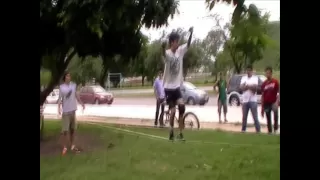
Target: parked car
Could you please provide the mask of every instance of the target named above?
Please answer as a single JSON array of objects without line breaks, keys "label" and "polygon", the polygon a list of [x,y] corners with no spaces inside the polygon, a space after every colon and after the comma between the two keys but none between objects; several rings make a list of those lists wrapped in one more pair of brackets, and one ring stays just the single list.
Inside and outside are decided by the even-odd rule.
[{"label": "parked car", "polygon": [[103,88],[101,86],[95,85],[93,86],[85,86],[81,88],[80,93],[80,98],[83,103],[88,104],[112,104],[114,99],[113,94],[109,92],[108,92]]},{"label": "parked car", "polygon": [[[241,78],[247,74],[236,74],[238,75],[234,75],[230,78],[228,88],[227,90],[228,98],[229,105],[234,106],[240,106],[240,105],[242,102],[242,91],[240,90],[240,86]],[[261,86],[262,84],[266,79],[267,78],[263,75],[257,75],[259,79],[258,80],[258,84],[257,97],[258,103],[261,103]]]},{"label": "parked car", "polygon": [[59,94],[59,89],[54,89],[47,97],[45,103],[52,104],[54,104],[58,102]]},{"label": "parked car", "polygon": [[205,105],[209,100],[209,96],[207,92],[203,90],[199,89],[192,84],[193,83],[188,82],[184,82],[182,86],[181,87],[181,92],[183,99],[186,104],[194,105],[198,104],[201,105]]}]

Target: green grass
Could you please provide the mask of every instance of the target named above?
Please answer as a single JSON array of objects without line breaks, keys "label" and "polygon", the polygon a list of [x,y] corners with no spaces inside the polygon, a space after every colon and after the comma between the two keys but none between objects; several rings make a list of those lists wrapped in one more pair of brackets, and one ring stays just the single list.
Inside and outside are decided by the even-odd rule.
[{"label": "green grass", "polygon": [[[56,156],[40,156],[40,179],[45,180],[90,180],[121,180],[125,179],[136,180],[161,180],[165,179],[186,180],[210,180],[276,180],[280,179],[280,140],[279,136],[274,136],[230,133],[215,131],[191,131],[185,132],[185,136],[189,141],[185,143],[178,142],[172,143],[165,140],[151,139],[141,135],[130,135],[120,131],[115,131],[101,126],[80,124],[79,133],[88,131],[104,141],[104,148],[91,152],[84,152],[79,155],[68,155],[64,157]],[[130,130],[167,137],[168,133],[166,129],[148,129],[144,128],[122,127]],[[60,127],[58,122],[46,122],[46,135],[50,135],[59,133]],[[196,143],[191,141],[194,140],[200,140],[208,143]],[[111,149],[107,149],[109,143],[116,145]]]}]

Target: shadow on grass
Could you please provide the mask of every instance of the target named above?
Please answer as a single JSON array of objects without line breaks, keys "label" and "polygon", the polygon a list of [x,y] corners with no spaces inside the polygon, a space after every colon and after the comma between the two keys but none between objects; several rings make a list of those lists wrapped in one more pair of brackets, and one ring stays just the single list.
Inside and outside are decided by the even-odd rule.
[{"label": "shadow on grass", "polygon": [[[102,129],[93,129],[89,127],[79,124],[78,126],[78,130],[76,136],[75,143],[78,148],[82,151],[82,153],[90,152],[108,147],[106,148],[108,149],[115,147],[110,138],[108,138],[104,137],[104,134]],[[62,147],[61,128],[60,124],[56,121],[54,122],[50,121],[46,121],[45,126],[45,133],[44,137],[42,141],[40,141],[40,156],[57,155],[61,154]],[[122,137],[117,136],[120,138]],[[108,136],[111,137],[113,136]]]}]

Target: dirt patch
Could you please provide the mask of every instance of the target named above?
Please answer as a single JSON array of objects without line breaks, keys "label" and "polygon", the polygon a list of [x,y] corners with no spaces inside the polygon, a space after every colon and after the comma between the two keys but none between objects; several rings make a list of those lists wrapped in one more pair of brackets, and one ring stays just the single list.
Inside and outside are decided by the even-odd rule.
[{"label": "dirt patch", "polygon": [[[103,140],[97,135],[86,133],[78,132],[76,139],[76,145],[81,151],[81,153],[89,152],[95,150],[100,149],[98,148],[104,147],[105,144]],[[61,136],[62,135],[58,134],[57,135],[48,137],[45,137],[40,143],[40,156],[56,155],[60,154],[62,149],[61,142]]]}]

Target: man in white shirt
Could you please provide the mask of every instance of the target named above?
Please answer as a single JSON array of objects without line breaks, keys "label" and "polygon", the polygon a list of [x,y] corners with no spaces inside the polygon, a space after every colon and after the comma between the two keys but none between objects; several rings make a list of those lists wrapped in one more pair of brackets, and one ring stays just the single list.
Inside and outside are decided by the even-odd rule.
[{"label": "man in white shirt", "polygon": [[[63,144],[62,155],[66,154],[68,149],[67,148],[68,144],[70,144],[70,149],[75,152],[80,152],[78,148],[76,148],[75,143],[74,145],[76,126],[76,118],[77,102],[81,104],[84,110],[85,106],[81,101],[77,92],[76,93],[77,88],[75,83],[71,82],[71,76],[69,72],[65,72],[63,78],[64,83],[60,85],[59,91],[58,108],[58,113],[60,114],[62,113],[62,128]],[[62,104],[62,108],[61,107]]]},{"label": "man in white shirt", "polygon": [[242,104],[243,117],[242,118],[242,132],[246,132],[247,122],[247,118],[249,110],[251,111],[253,118],[255,126],[256,132],[260,132],[260,124],[258,118],[257,102],[257,98],[256,94],[258,86],[258,77],[254,75],[253,74],[251,65],[247,66],[247,75],[242,77],[240,85],[241,90],[243,91],[242,98],[243,99]]},{"label": "man in white shirt", "polygon": [[174,131],[173,133],[174,125],[174,120],[176,109],[176,105],[178,105],[179,115],[179,128],[180,132],[177,138],[180,140],[184,140],[182,132],[184,128],[183,116],[185,111],[185,107],[180,90],[180,87],[183,82],[183,59],[185,54],[190,46],[193,32],[193,26],[189,30],[190,33],[189,38],[187,43],[179,46],[180,34],[173,32],[169,35],[169,49],[165,50],[165,44],[162,45],[162,52],[164,57],[165,65],[164,72],[163,83],[168,104],[169,104],[169,109],[171,113],[170,120],[170,124],[171,128],[170,129],[169,140],[174,140]]}]

